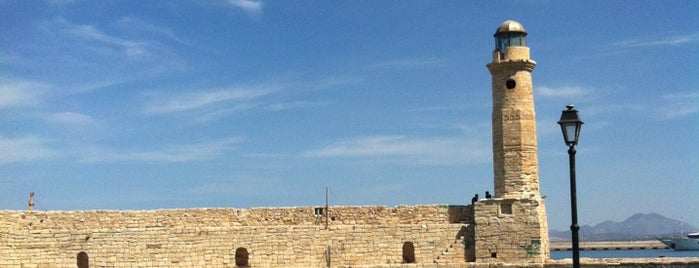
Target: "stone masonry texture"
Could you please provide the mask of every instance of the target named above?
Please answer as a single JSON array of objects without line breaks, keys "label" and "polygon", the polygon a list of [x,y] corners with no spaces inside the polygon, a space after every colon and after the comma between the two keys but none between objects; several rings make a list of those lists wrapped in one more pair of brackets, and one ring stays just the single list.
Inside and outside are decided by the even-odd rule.
[{"label": "stone masonry texture", "polygon": [[251,267],[328,267],[328,261],[332,267],[396,264],[404,262],[402,249],[405,242],[414,244],[415,263],[464,263],[468,257],[467,240],[473,237],[469,224],[472,220],[471,206],[435,206],[407,207],[329,207],[329,228],[325,228],[325,215],[316,215],[314,207],[231,209],[194,209],[137,211],[0,211],[0,267],[76,267],[77,253],[86,252],[91,267],[236,267],[235,251],[242,247],[249,253],[248,262]]},{"label": "stone masonry texture", "polygon": [[[529,198],[538,196],[539,192],[536,125],[533,92],[531,73],[536,63],[529,59],[529,47],[508,47],[504,58],[498,50],[494,51],[494,62],[487,65],[492,77],[492,87],[493,109],[492,115],[493,147],[493,160],[495,196],[502,198],[511,198],[515,197]],[[512,81],[513,88],[507,88],[507,81]]]}]

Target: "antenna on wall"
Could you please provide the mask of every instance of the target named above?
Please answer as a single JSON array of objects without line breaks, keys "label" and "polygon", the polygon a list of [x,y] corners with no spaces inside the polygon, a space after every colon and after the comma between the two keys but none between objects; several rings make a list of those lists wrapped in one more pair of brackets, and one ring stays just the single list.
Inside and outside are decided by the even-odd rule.
[{"label": "antenna on wall", "polygon": [[325,229],[328,229],[329,219],[329,201],[328,199],[329,187],[326,186],[325,197]]},{"label": "antenna on wall", "polygon": [[[324,209],[325,215],[325,229],[328,229],[329,219],[329,188],[330,187],[326,186],[325,197],[325,211]],[[327,268],[331,268],[331,256],[332,252],[331,247],[331,240],[329,240],[326,252],[326,262]]]},{"label": "antenna on wall", "polygon": [[326,252],[326,262],[327,268],[331,268],[331,246],[332,245],[328,244]]}]

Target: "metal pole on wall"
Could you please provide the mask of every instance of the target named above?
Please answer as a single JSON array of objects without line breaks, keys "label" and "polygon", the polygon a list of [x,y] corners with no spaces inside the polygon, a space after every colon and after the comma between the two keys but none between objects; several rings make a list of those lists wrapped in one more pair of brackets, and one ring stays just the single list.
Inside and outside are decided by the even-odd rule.
[{"label": "metal pole on wall", "polygon": [[325,206],[325,229],[328,229],[329,219],[329,206],[328,195],[329,189],[326,185],[325,198],[326,203]]},{"label": "metal pole on wall", "polygon": [[328,244],[327,249],[326,259],[327,267],[330,268],[331,266],[331,246],[329,245]]},{"label": "metal pole on wall", "polygon": [[[325,209],[324,214],[325,212],[325,229],[328,229],[329,219],[329,188],[330,187],[326,186],[325,197]],[[329,268],[331,267],[331,248],[332,240],[329,240],[326,252],[326,267]]]},{"label": "metal pole on wall", "polygon": [[579,230],[580,228],[578,224],[577,213],[577,205],[576,182],[575,157],[576,151],[574,145],[570,145],[568,152],[569,156],[570,176],[571,208],[572,220],[572,224],[570,228],[572,232],[573,262],[573,268],[580,268],[579,255]]}]

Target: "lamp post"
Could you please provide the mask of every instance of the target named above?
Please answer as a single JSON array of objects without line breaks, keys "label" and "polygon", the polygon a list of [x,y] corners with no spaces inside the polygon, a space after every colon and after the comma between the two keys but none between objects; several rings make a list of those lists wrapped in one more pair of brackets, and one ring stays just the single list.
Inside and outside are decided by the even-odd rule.
[{"label": "lamp post", "polygon": [[562,111],[561,118],[557,123],[561,126],[561,128],[565,143],[569,146],[568,152],[569,156],[570,182],[571,207],[572,221],[570,228],[572,232],[573,268],[580,268],[579,257],[579,238],[578,233],[580,228],[577,221],[577,208],[576,185],[575,156],[576,152],[575,147],[578,143],[580,130],[583,123],[578,115],[578,111],[574,109],[574,105],[568,103],[567,110]]}]

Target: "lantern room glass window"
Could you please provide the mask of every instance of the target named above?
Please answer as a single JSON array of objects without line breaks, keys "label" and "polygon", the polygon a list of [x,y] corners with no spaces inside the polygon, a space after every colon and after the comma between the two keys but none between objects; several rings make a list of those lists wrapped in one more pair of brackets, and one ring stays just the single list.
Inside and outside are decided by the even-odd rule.
[{"label": "lantern room glass window", "polygon": [[507,47],[514,46],[526,46],[526,33],[522,32],[505,32],[497,34],[495,39],[496,43],[496,49],[499,49],[503,54]]}]

